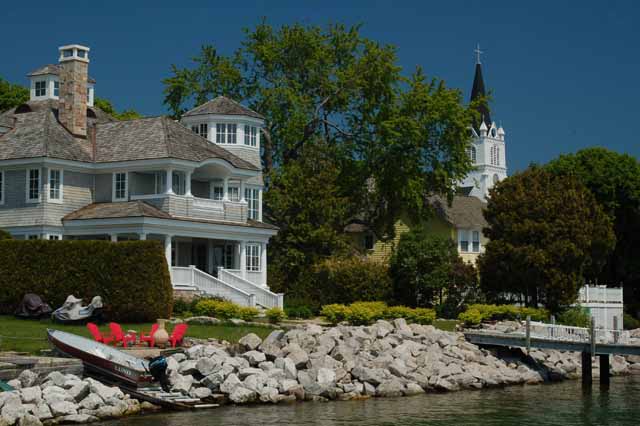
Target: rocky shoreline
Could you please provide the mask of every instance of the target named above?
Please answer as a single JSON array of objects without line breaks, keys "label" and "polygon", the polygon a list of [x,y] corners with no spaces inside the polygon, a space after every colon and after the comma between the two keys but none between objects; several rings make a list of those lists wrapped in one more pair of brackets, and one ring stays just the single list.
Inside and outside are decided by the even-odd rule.
[{"label": "rocky shoreline", "polygon": [[[538,383],[580,377],[580,354],[567,352],[533,350],[528,357],[519,349],[492,352],[467,342],[461,333],[448,332],[398,319],[391,322],[381,320],[370,326],[340,326],[327,328],[312,324],[288,330],[274,330],[263,340],[255,334],[247,334],[235,346],[214,341],[193,345],[183,352],[168,356],[168,374],[173,391],[215,402],[228,402],[238,404],[341,400],[415,395],[427,392],[439,392]],[[50,373],[41,381],[34,373],[24,372],[11,384],[20,389],[0,394],[0,426],[70,423],[85,423],[132,414],[155,407],[130,398],[118,389],[106,386],[92,379],[81,379],[75,376]],[[640,357],[612,356],[610,369],[614,375],[640,373]],[[594,358],[594,369],[596,376],[598,365]]]}]

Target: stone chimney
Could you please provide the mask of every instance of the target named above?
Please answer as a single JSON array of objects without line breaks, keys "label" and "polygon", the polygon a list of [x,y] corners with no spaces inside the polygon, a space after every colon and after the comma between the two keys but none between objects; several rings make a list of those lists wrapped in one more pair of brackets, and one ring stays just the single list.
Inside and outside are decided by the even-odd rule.
[{"label": "stone chimney", "polygon": [[59,48],[60,54],[59,61],[60,65],[59,80],[59,121],[73,134],[80,137],[87,137],[87,103],[88,99],[87,92],[88,69],[90,48],[78,45],[67,45]]}]

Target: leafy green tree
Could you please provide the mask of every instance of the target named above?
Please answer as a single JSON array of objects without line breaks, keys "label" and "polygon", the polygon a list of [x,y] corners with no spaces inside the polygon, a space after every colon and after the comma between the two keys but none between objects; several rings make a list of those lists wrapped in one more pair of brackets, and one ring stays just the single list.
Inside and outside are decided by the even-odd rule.
[{"label": "leafy green tree", "polygon": [[[361,206],[367,221],[382,235],[391,235],[399,206],[417,217],[424,213],[423,198],[425,190],[450,194],[458,180],[471,168],[465,151],[469,138],[468,128],[474,113],[463,105],[460,91],[446,88],[441,80],[428,80],[419,69],[410,78],[402,77],[394,47],[378,43],[362,36],[358,26],[333,25],[326,28],[296,24],[275,29],[264,21],[253,30],[247,30],[242,46],[231,56],[221,56],[213,46],[204,46],[194,61],[194,67],[183,69],[173,66],[171,77],[165,80],[165,102],[177,118],[186,110],[218,95],[227,95],[245,103],[266,116],[266,127],[263,132],[262,157],[265,174],[269,181],[274,168],[285,168],[299,160],[308,145],[325,144],[334,150],[342,179],[337,190],[346,195],[351,203]],[[292,190],[297,191],[301,185],[295,185]]]},{"label": "leafy green tree", "polygon": [[497,184],[491,191],[485,215],[489,225],[483,232],[490,240],[486,247],[486,252],[478,258],[482,289],[493,300],[507,293],[519,295],[528,306],[536,306],[541,302],[554,313],[575,301],[579,287],[583,284],[586,276],[592,276],[601,270],[615,243],[611,220],[586,187],[573,177],[554,174],[536,166],[532,166],[523,172],[512,176]]},{"label": "leafy green tree", "polygon": [[588,187],[613,221],[616,238],[616,247],[608,257],[606,264],[599,274],[588,278],[592,280],[597,278],[600,283],[612,285],[624,284],[625,304],[636,312],[637,316],[640,312],[640,257],[637,253],[637,249],[640,245],[640,162],[634,157],[597,147],[585,149],[569,155],[563,155],[545,166],[548,170],[559,174],[573,176]]},{"label": "leafy green tree", "polygon": [[[390,261],[390,271],[394,285],[394,297],[397,302],[410,306],[432,306],[437,303],[442,303],[448,290],[459,284],[461,288],[463,278],[460,273],[463,266],[455,245],[451,239],[431,234],[422,227],[416,227],[401,235],[398,245]],[[459,278],[458,282],[453,278]]]},{"label": "leafy green tree", "polygon": [[8,82],[0,77],[0,113],[22,104],[29,100],[29,90],[22,86]]},{"label": "leafy green tree", "polygon": [[143,116],[133,109],[129,109],[119,112],[115,109],[110,101],[106,99],[96,97],[94,100],[94,105],[110,115],[115,118],[123,121],[141,118]]}]

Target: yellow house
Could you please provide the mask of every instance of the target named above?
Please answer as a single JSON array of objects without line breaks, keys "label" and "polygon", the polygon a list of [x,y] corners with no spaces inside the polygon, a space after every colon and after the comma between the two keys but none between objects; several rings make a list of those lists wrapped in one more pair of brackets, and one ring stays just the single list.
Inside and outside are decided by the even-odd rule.
[{"label": "yellow house", "polygon": [[[484,250],[487,240],[482,231],[488,225],[482,213],[487,203],[474,196],[455,195],[450,205],[445,198],[437,196],[428,197],[428,202],[435,213],[430,217],[424,220],[423,225],[432,234],[451,238],[457,245],[458,251],[463,260],[475,264],[478,257]],[[406,215],[401,215],[400,219],[395,223],[395,235],[393,239],[378,239],[372,231],[361,222],[355,221],[345,227],[345,232],[350,235],[356,247],[370,259],[380,261],[388,261],[400,239],[401,235],[411,229],[413,225]]]}]

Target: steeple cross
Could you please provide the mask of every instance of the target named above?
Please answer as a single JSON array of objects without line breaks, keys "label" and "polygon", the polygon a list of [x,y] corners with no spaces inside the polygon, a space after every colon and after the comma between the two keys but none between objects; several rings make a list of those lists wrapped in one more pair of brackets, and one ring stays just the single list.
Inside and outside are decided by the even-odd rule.
[{"label": "steeple cross", "polygon": [[476,49],[474,49],[474,53],[476,54],[476,64],[481,64],[481,54],[485,53],[484,52],[480,50],[480,46],[478,43]]}]

